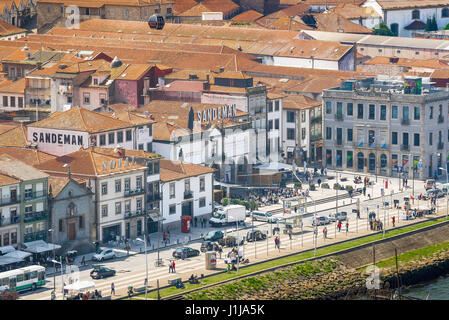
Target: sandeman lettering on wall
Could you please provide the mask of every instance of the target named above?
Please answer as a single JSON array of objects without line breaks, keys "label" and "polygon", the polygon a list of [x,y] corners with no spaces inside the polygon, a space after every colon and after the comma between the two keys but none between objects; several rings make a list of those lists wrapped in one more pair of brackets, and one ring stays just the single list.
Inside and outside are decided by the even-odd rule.
[{"label": "sandeman lettering on wall", "polygon": [[33,136],[32,141],[36,143],[58,144],[59,145],[74,145],[79,146],[83,145],[83,136],[81,135],[70,134],[42,133],[34,132],[32,135]]},{"label": "sandeman lettering on wall", "polygon": [[197,112],[197,121],[204,122],[208,122],[213,121],[218,119],[222,119],[234,117],[236,116],[236,105],[234,104],[232,105],[226,105],[221,107],[213,108]]}]

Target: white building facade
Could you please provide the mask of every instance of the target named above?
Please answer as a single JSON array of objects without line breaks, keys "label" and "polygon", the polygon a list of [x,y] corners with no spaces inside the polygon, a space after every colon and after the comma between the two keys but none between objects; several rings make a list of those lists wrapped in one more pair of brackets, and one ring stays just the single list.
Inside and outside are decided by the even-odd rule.
[{"label": "white building facade", "polygon": [[323,91],[323,163],[326,167],[392,177],[405,176],[411,178],[414,170],[416,179],[424,179],[441,173],[440,167],[447,168],[449,136],[447,121],[449,110],[448,102],[449,92],[432,88],[421,89],[421,78],[415,78],[397,82],[375,81],[371,78],[364,81],[346,81],[341,88],[334,88]]}]

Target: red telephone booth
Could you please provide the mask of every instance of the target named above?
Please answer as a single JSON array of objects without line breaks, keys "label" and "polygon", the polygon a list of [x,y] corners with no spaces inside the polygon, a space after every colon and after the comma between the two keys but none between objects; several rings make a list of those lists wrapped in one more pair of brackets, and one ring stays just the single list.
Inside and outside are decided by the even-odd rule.
[{"label": "red telephone booth", "polygon": [[187,233],[191,231],[191,221],[192,217],[188,216],[181,216],[181,231],[185,233]]}]

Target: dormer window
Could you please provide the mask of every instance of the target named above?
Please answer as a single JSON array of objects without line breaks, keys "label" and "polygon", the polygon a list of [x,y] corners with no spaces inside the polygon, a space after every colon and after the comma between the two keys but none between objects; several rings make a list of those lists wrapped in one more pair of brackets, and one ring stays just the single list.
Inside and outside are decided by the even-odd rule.
[{"label": "dormer window", "polygon": [[98,78],[93,78],[93,83],[94,85],[98,85]]},{"label": "dormer window", "polygon": [[420,19],[420,14],[419,10],[413,10],[412,13],[412,19]]}]

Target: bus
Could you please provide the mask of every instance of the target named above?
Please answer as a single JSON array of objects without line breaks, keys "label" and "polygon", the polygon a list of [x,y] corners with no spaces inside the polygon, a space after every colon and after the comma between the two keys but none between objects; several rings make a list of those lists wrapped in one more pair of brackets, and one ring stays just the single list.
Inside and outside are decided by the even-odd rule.
[{"label": "bus", "polygon": [[45,277],[45,269],[43,266],[35,265],[25,267],[16,269],[0,273],[0,286],[8,286],[9,289],[17,291],[34,290],[38,287],[44,286],[46,282]]}]

